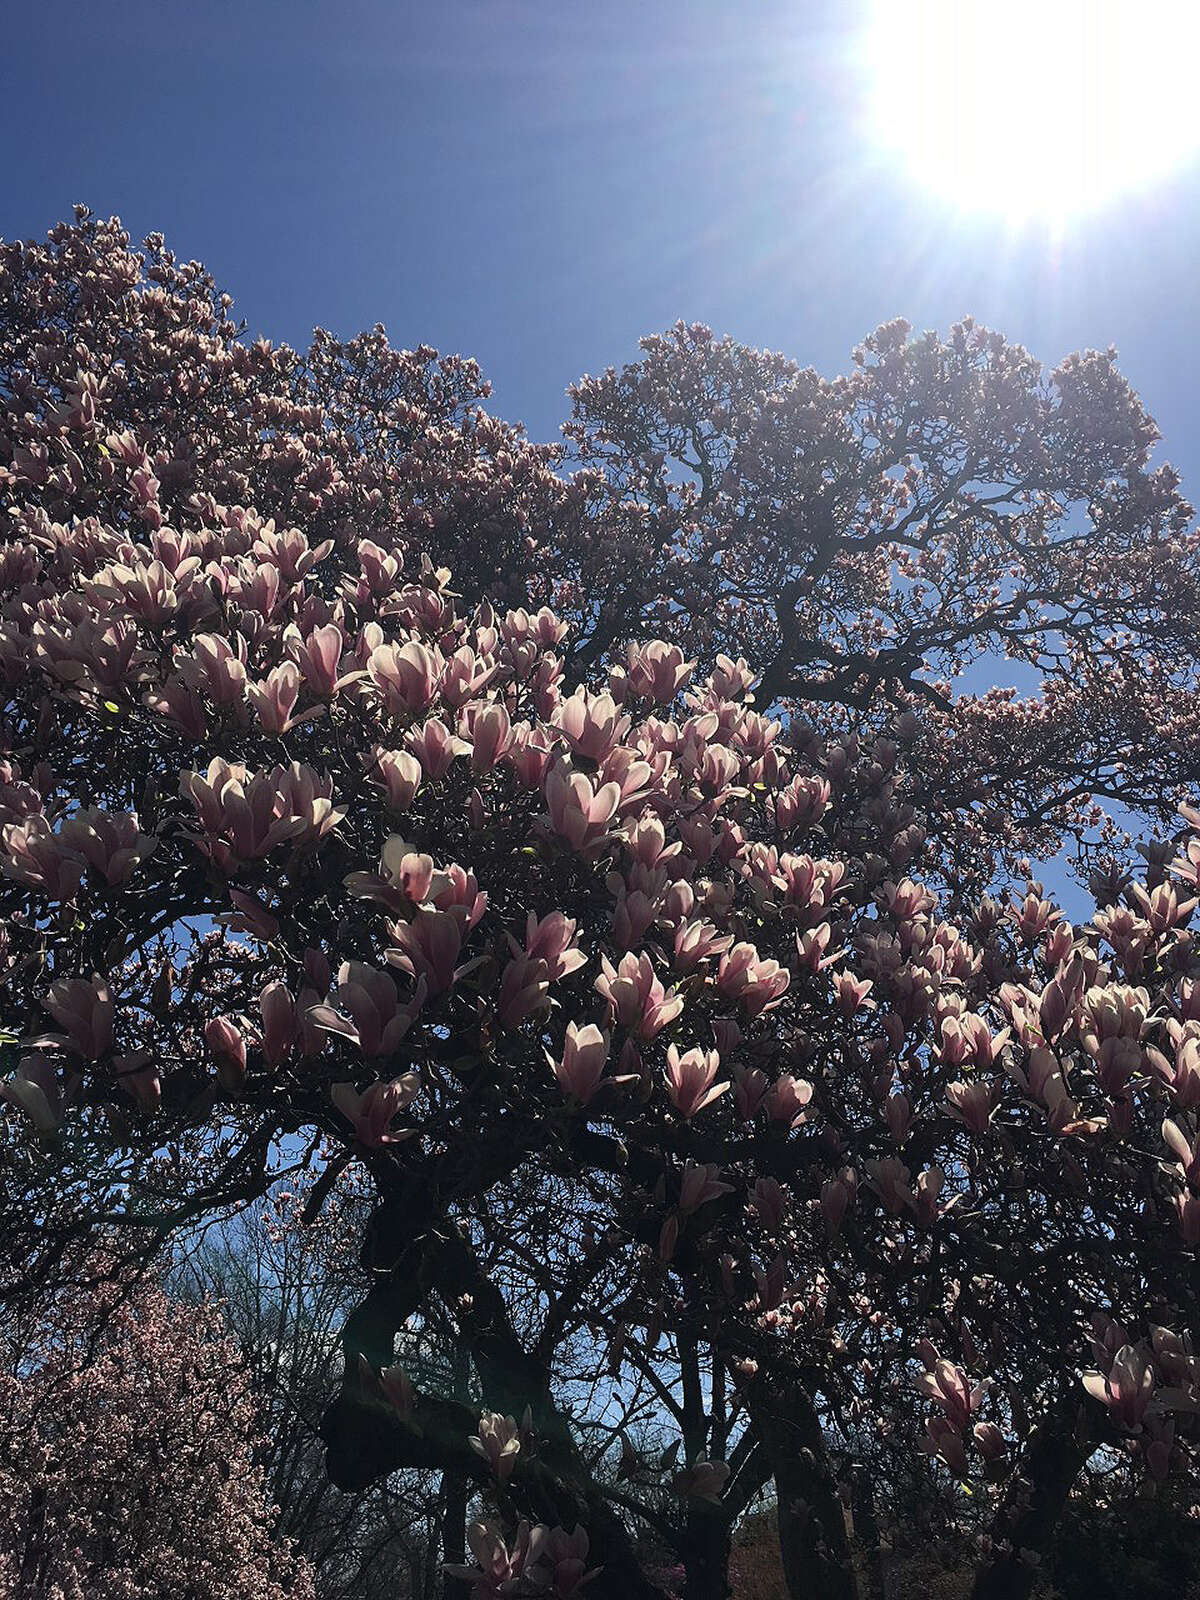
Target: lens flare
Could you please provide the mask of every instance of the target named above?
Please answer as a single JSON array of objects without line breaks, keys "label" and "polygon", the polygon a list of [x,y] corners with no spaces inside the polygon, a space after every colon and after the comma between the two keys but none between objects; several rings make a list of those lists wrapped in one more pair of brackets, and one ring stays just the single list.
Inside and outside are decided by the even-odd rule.
[{"label": "lens flare", "polygon": [[1190,0],[877,0],[868,33],[869,78],[868,111],[873,139],[900,157],[917,180],[963,210],[1000,212],[1016,219],[1039,217],[1058,222],[1102,208],[1124,194],[1149,187],[1186,163],[1200,149],[1200,122],[1192,96],[1200,57],[1200,4]]}]

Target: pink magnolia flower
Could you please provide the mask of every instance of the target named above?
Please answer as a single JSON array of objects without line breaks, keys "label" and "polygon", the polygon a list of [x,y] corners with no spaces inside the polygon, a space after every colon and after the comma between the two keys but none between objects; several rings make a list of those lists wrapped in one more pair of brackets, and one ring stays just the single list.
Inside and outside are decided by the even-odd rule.
[{"label": "pink magnolia flower", "polygon": [[296,658],[310,692],[318,699],[332,699],[346,680],[339,679],[339,664],[345,644],[344,632],[336,623],[330,622],[311,631],[302,643],[297,642],[294,647]]},{"label": "pink magnolia flower", "polygon": [[231,914],[221,914],[219,920],[226,921],[234,931],[251,933],[257,939],[267,942],[277,938],[280,928],[279,922],[255,896],[246,893],[231,885],[228,889],[229,898],[235,909]]},{"label": "pink magnolia flower", "polygon": [[479,1434],[468,1438],[468,1445],[486,1461],[500,1484],[505,1484],[511,1476],[522,1447],[522,1430],[513,1417],[485,1410],[480,1416]]},{"label": "pink magnolia flower", "polygon": [[451,731],[439,718],[428,719],[419,729],[411,730],[406,737],[407,748],[418,761],[425,776],[430,782],[438,782],[446,775],[455,757],[469,753],[470,746]]},{"label": "pink magnolia flower", "polygon": [[417,995],[407,1005],[401,1005],[394,980],[389,974],[356,961],[346,961],[339,967],[336,1004],[349,1014],[349,1021],[329,1004],[310,1006],[307,1015],[312,1024],[325,1031],[341,1035],[356,1043],[366,1058],[376,1059],[394,1054],[412,1026],[424,997],[424,991],[419,983]]},{"label": "pink magnolia flower", "polygon": [[415,1408],[415,1392],[413,1384],[400,1365],[393,1365],[379,1372],[379,1385],[385,1397],[401,1421],[409,1422],[413,1419]]},{"label": "pink magnolia flower", "polygon": [[755,1182],[751,1195],[755,1210],[765,1226],[773,1231],[777,1230],[782,1223],[786,1202],[786,1194],[781,1184],[774,1177],[760,1177]]},{"label": "pink magnolia flower", "polygon": [[486,773],[492,770],[511,747],[513,740],[511,720],[503,703],[495,702],[466,707],[460,729],[464,735],[464,742],[470,746],[472,769],[478,773]]},{"label": "pink magnolia flower", "polygon": [[488,655],[478,656],[471,646],[463,645],[446,658],[440,686],[440,693],[446,705],[456,710],[461,708],[469,701],[479,696],[495,676],[497,669],[496,663]]},{"label": "pink magnolia flower", "polygon": [[682,1055],[673,1044],[668,1049],[668,1062],[665,1074],[668,1097],[675,1108],[687,1121],[726,1092],[731,1087],[728,1082],[716,1083],[716,1076],[720,1063],[718,1052],[694,1048]]},{"label": "pink magnolia flower", "polygon": [[299,668],[290,660],[274,668],[263,680],[247,687],[247,697],[255,710],[264,733],[277,736],[287,732],[293,725],[292,715],[299,697],[301,680]]},{"label": "pink magnolia flower", "polygon": [[[41,1004],[65,1031],[66,1037],[61,1042],[86,1061],[97,1061],[111,1048],[113,1037],[113,1007],[107,985],[97,973],[90,979],[61,979],[54,983]],[[45,1036],[47,1042],[59,1042],[55,1036]]]},{"label": "pink magnolia flower", "polygon": [[473,1600],[502,1600],[514,1594],[526,1571],[529,1560],[532,1531],[528,1522],[523,1520],[519,1523],[511,1548],[505,1543],[499,1532],[484,1522],[474,1522],[467,1530],[467,1544],[477,1563],[476,1567],[448,1564],[442,1569],[447,1575],[470,1581],[475,1585],[472,1591]]},{"label": "pink magnolia flower", "polygon": [[962,1433],[948,1418],[935,1416],[926,1422],[926,1437],[922,1442],[922,1447],[928,1454],[942,1460],[956,1477],[964,1479],[970,1474]]},{"label": "pink magnolia flower", "polygon": [[392,715],[405,718],[424,711],[436,697],[446,666],[445,660],[436,646],[428,646],[416,640],[410,640],[403,644],[382,644],[372,651],[367,664],[368,675],[383,698],[388,710]]},{"label": "pink magnolia flower", "polygon": [[762,1107],[770,1087],[765,1074],[760,1068],[746,1068],[736,1065],[733,1070],[734,1076],[734,1101],[736,1113],[740,1121],[751,1121]]},{"label": "pink magnolia flower", "polygon": [[574,694],[560,702],[551,719],[575,754],[600,763],[629,730],[630,718],[622,713],[610,694],[593,694],[581,687]]},{"label": "pink magnolia flower", "polygon": [[1200,1246],[1200,1195],[1186,1190],[1174,1196],[1172,1203],[1174,1207],[1179,1228],[1184,1244],[1190,1248]]},{"label": "pink magnolia flower", "polygon": [[692,1463],[676,1474],[672,1481],[672,1491],[681,1497],[701,1499],[717,1505],[720,1501],[721,1494],[730,1473],[730,1466],[722,1460],[710,1460],[698,1455]]},{"label": "pink magnolia flower", "polygon": [[530,792],[542,789],[553,755],[548,737],[534,731],[528,722],[518,722],[512,728],[512,740],[506,753],[506,764],[521,785]]},{"label": "pink magnolia flower", "polygon": [[59,838],[63,846],[81,856],[110,887],[125,883],[140,864],[152,854],[157,844],[157,837],[140,833],[136,812],[113,813],[97,808],[86,808],[74,813],[63,822],[59,830]]},{"label": "pink magnolia flower", "polygon": [[679,922],[674,935],[674,965],[681,974],[687,974],[696,970],[702,961],[725,953],[733,943],[732,935],[721,935],[716,926],[706,920],[688,920]]},{"label": "pink magnolia flower", "polygon": [[972,1437],[984,1461],[988,1477],[993,1481],[1003,1478],[1007,1470],[1008,1458],[1008,1443],[1000,1429],[996,1424],[989,1422],[977,1422],[972,1429]]},{"label": "pink magnolia flower", "polygon": [[1162,1138],[1177,1159],[1180,1173],[1188,1183],[1200,1186],[1200,1137],[1190,1138],[1179,1123],[1169,1118],[1163,1121],[1161,1128]]},{"label": "pink magnolia flower", "polygon": [[778,792],[770,803],[776,826],[782,834],[814,826],[828,810],[831,792],[829,781],[819,777],[796,777],[788,787]]},{"label": "pink magnolia flower", "polygon": [[0,1080],[0,1099],[27,1115],[39,1134],[52,1134],[62,1125],[63,1097],[60,1092],[56,1070],[52,1062],[43,1057],[27,1057],[21,1060],[15,1073],[6,1080]]},{"label": "pink magnolia flower", "polygon": [[370,776],[385,789],[389,810],[402,813],[409,809],[420,786],[423,775],[422,767],[417,757],[408,751],[389,751],[377,747],[372,753]]},{"label": "pink magnolia flower", "polygon": [[898,1144],[902,1144],[906,1138],[911,1127],[913,1116],[911,1103],[906,1094],[894,1093],[889,1096],[885,1106],[885,1114],[892,1137]]},{"label": "pink magnolia flower", "polygon": [[395,912],[405,912],[430,900],[435,876],[434,861],[429,855],[412,850],[400,835],[394,833],[384,842],[378,873],[357,872],[346,875],[345,886],[357,897],[379,901]]},{"label": "pink magnolia flower", "polygon": [[632,859],[642,867],[649,869],[666,862],[679,855],[682,848],[680,841],[667,845],[665,828],[661,818],[648,812],[627,825],[624,831],[625,844]]},{"label": "pink magnolia flower", "polygon": [[921,1374],[914,1380],[914,1385],[919,1392],[931,1399],[945,1415],[959,1433],[966,1428],[972,1415],[977,1411],[987,1390],[986,1384],[973,1385],[962,1369],[947,1359],[939,1357],[932,1369]]},{"label": "pink magnolia flower", "polygon": [[881,1160],[869,1161],[867,1165],[868,1182],[878,1195],[885,1209],[893,1216],[899,1216],[915,1207],[915,1198],[911,1186],[911,1170],[895,1157],[886,1157]]},{"label": "pink magnolia flower", "polygon": [[660,899],[652,898],[641,889],[628,890],[622,882],[617,891],[617,899],[612,913],[613,943],[619,949],[627,950],[641,943],[660,912]]},{"label": "pink magnolia flower", "polygon": [[989,1025],[983,1018],[970,1012],[959,1015],[948,1015],[942,1019],[939,1053],[943,1061],[954,1068],[970,1063],[982,1069],[991,1068],[998,1059],[1002,1048],[1009,1038],[1008,1028],[993,1038]]},{"label": "pink magnolia flower", "polygon": [[346,813],[333,805],[332,782],[297,762],[253,775],[243,766],[215,759],[204,773],[183,772],[179,791],[193,800],[202,831],[190,837],[223,870],[239,860],[248,861],[266,856],[278,845],[287,841],[295,846],[317,842],[338,825]]},{"label": "pink magnolia flower", "polygon": [[360,1094],[350,1083],[335,1083],[330,1090],[332,1102],[351,1124],[357,1141],[367,1149],[376,1149],[402,1141],[413,1136],[415,1129],[390,1130],[393,1118],[410,1105],[420,1092],[421,1084],[418,1073],[409,1072],[390,1082],[376,1081]]},{"label": "pink magnolia flower", "polygon": [[455,863],[450,863],[432,875],[427,898],[435,909],[455,915],[461,923],[465,933],[476,926],[486,909],[488,895],[480,891],[474,874]]},{"label": "pink magnolia flower", "polygon": [[148,1051],[142,1050],[114,1057],[111,1064],[114,1076],[121,1086],[137,1103],[144,1112],[156,1112],[161,1104],[161,1078]]},{"label": "pink magnolia flower", "polygon": [[953,1115],[973,1133],[982,1134],[987,1131],[994,1108],[994,1097],[991,1085],[978,1080],[955,1082],[947,1085],[946,1098]]},{"label": "pink magnolia flower", "polygon": [[725,1194],[734,1192],[734,1186],[722,1180],[719,1166],[714,1163],[697,1164],[688,1158],[683,1172],[678,1206],[680,1214],[686,1216],[709,1201]]},{"label": "pink magnolia flower", "polygon": [[760,958],[756,947],[750,942],[736,944],[722,957],[717,976],[717,987],[720,993],[739,1002],[751,1018],[776,1007],[790,984],[790,975],[777,961]]},{"label": "pink magnolia flower", "polygon": [[606,836],[621,798],[620,786],[614,782],[604,783],[597,788],[586,774],[570,772],[562,767],[554,767],[547,773],[544,788],[552,828],[575,850],[584,851],[594,846]]},{"label": "pink magnolia flower", "polygon": [[273,982],[265,987],[260,996],[260,1012],[262,1023],[260,1043],[267,1067],[279,1066],[289,1052],[297,1036],[298,1024],[294,1000],[286,986],[281,982]]},{"label": "pink magnolia flower", "polygon": [[447,991],[462,973],[457,964],[463,938],[463,921],[453,913],[419,907],[408,923],[389,923],[387,927],[395,945],[385,952],[385,960],[425,982],[428,994],[433,998]]},{"label": "pink magnolia flower", "polygon": [[771,1121],[785,1124],[790,1128],[798,1127],[807,1120],[808,1108],[813,1096],[813,1085],[807,1081],[784,1073],[767,1091],[764,1102],[764,1106]]},{"label": "pink magnolia flower", "polygon": [[853,1168],[847,1167],[821,1185],[820,1204],[822,1215],[831,1234],[837,1234],[846,1215],[855,1200],[857,1191],[857,1177]]},{"label": "pink magnolia flower", "polygon": [[220,635],[198,634],[192,638],[191,654],[176,658],[180,678],[185,685],[201,689],[218,708],[240,704],[245,696],[247,676],[245,661],[245,641],[237,635],[233,643]]},{"label": "pink magnolia flower", "polygon": [[659,640],[654,640],[642,645],[629,645],[623,675],[626,692],[664,705],[673,700],[691,675],[696,665],[696,661],[686,662],[678,646]]},{"label": "pink magnolia flower", "polygon": [[945,1186],[946,1178],[943,1169],[936,1165],[921,1172],[916,1180],[914,1200],[915,1214],[918,1227],[929,1228],[941,1213],[940,1196]]},{"label": "pink magnolia flower", "polygon": [[751,698],[747,693],[758,679],[744,658],[740,657],[735,661],[723,654],[718,654],[715,667],[710,676],[709,683],[714,694],[722,700],[736,701]]},{"label": "pink magnolia flower", "polygon": [[539,1587],[547,1587],[554,1600],[569,1600],[596,1577],[602,1568],[587,1568],[589,1541],[586,1530],[580,1525],[568,1533],[562,1526],[548,1527],[538,1523],[533,1529],[530,1542],[530,1564],[539,1569],[535,1580]]},{"label": "pink magnolia flower", "polygon": [[220,1015],[209,1020],[204,1027],[205,1040],[216,1061],[218,1080],[227,1093],[236,1093],[244,1085],[247,1069],[247,1051],[246,1040],[232,1018]]},{"label": "pink magnolia flower", "polygon": [[54,833],[46,816],[36,813],[2,828],[3,855],[0,859],[0,868],[8,878],[39,890],[52,900],[69,903],[75,899],[83,880],[85,865],[79,854],[59,833]]},{"label": "pink magnolia flower", "polygon": [[503,969],[496,1001],[496,1016],[501,1025],[506,1028],[515,1028],[527,1017],[549,1007],[550,974],[546,961],[519,952]]},{"label": "pink magnolia flower", "polygon": [[683,1012],[683,998],[673,992],[669,996],[655,973],[650,956],[627,953],[614,970],[606,956],[601,958],[602,971],[593,986],[608,1000],[614,1020],[644,1040],[651,1040]]},{"label": "pink magnolia flower", "polygon": [[554,615],[547,607],[543,607],[533,615],[523,608],[508,611],[500,626],[501,635],[509,642],[530,640],[545,648],[552,648],[564,638],[567,632],[567,624]]},{"label": "pink magnolia flower", "polygon": [[572,1096],[582,1105],[588,1105],[601,1085],[610,1047],[609,1036],[593,1024],[582,1027],[570,1022],[567,1027],[562,1058],[558,1063],[552,1063],[555,1076],[565,1094]]},{"label": "pink magnolia flower", "polygon": [[1173,1418],[1149,1414],[1145,1419],[1142,1436],[1133,1447],[1141,1455],[1150,1476],[1158,1483],[1164,1483],[1169,1476],[1175,1440],[1175,1422]]},{"label": "pink magnolia flower", "polygon": [[586,957],[576,946],[577,922],[558,911],[551,912],[541,919],[532,911],[528,914],[525,939],[525,951],[531,958],[540,959],[546,963],[549,980],[554,983],[586,964]]},{"label": "pink magnolia flower", "polygon": [[874,983],[870,980],[862,980],[849,971],[843,971],[835,975],[833,982],[835,999],[843,1015],[853,1017],[865,1006],[874,1005],[867,997]]},{"label": "pink magnolia flower", "polygon": [[1187,1331],[1181,1335],[1172,1330],[1156,1325],[1151,1326],[1151,1341],[1155,1360],[1162,1375],[1170,1384],[1179,1385],[1195,1393],[1200,1399],[1200,1360],[1194,1352],[1192,1337]]},{"label": "pink magnolia flower", "polygon": [[1082,1383],[1088,1394],[1105,1405],[1116,1422],[1129,1431],[1139,1431],[1154,1397],[1155,1381],[1154,1371],[1145,1351],[1140,1346],[1127,1344],[1116,1352],[1108,1375],[1093,1370],[1084,1373]]},{"label": "pink magnolia flower", "polygon": [[762,1312],[771,1312],[777,1309],[783,1302],[788,1281],[788,1273],[787,1262],[782,1253],[776,1253],[765,1272],[758,1266],[754,1267],[753,1272],[756,1288],[757,1309]]}]

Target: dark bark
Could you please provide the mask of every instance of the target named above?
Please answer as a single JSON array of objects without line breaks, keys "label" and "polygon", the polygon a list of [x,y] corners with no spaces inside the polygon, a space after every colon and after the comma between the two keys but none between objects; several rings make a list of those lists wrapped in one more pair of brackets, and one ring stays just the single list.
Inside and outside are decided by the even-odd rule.
[{"label": "dark bark", "polygon": [[858,1600],[858,1589],[849,1547],[842,1504],[826,1452],[820,1421],[811,1397],[794,1374],[760,1372],[743,1391],[763,1449],[769,1461],[777,1492],[780,1550],[788,1591],[793,1600]]},{"label": "dark bark", "polygon": [[[441,1483],[441,1497],[443,1512],[443,1560],[445,1564],[466,1565],[465,1529],[468,1499],[468,1481],[462,1474],[448,1471],[443,1473]],[[444,1600],[468,1600],[471,1586],[468,1580],[444,1575],[441,1593]]]},{"label": "dark bark", "polygon": [[373,1219],[370,1248],[374,1267],[386,1260],[391,1269],[350,1317],[343,1332],[345,1374],[342,1390],[326,1411],[321,1425],[330,1479],[343,1490],[358,1489],[404,1466],[455,1472],[485,1485],[491,1481],[484,1464],[466,1442],[478,1427],[479,1407],[425,1394],[418,1395],[412,1427],[400,1421],[359,1366],[361,1354],[375,1371],[391,1363],[394,1335],[433,1287],[450,1297],[469,1296],[470,1310],[460,1315],[459,1332],[482,1383],[484,1404],[490,1409],[518,1415],[529,1404],[538,1446],[532,1457],[520,1459],[506,1492],[517,1513],[533,1522],[586,1527],[591,1541],[591,1560],[604,1569],[588,1588],[595,1600],[666,1600],[661,1589],[645,1577],[624,1523],[591,1477],[566,1419],[552,1402],[548,1369],[516,1338],[501,1294],[479,1266],[468,1241],[452,1223],[429,1227],[415,1240],[407,1217],[383,1206]]},{"label": "dark bark", "polygon": [[682,1600],[728,1600],[732,1593],[728,1575],[731,1540],[731,1528],[725,1508],[696,1500],[689,1506],[684,1551],[685,1581]]},{"label": "dark bark", "polygon": [[1093,1447],[1071,1413],[1064,1410],[1053,1415],[1031,1434],[991,1529],[996,1552],[977,1572],[971,1600],[1027,1600],[1037,1573],[1039,1560],[1047,1553],[1072,1487]]},{"label": "dark bark", "polygon": [[869,1467],[856,1461],[849,1470],[851,1502],[855,1538],[866,1558],[870,1600],[884,1600],[884,1580],[879,1528],[875,1508],[873,1480]]}]

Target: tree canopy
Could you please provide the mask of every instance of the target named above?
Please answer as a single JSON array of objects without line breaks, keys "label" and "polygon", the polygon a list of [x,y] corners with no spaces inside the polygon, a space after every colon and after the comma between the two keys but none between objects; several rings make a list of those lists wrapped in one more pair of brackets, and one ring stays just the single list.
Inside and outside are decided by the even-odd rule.
[{"label": "tree canopy", "polygon": [[[563,446],[536,445],[483,410],[488,390],[473,362],[318,332],[307,355],[247,339],[204,269],[81,212],[42,243],[0,246],[2,825],[4,1029],[3,1283],[15,1299],[98,1237],[132,1256],[264,1193],[281,1169],[305,1169],[312,1217],[352,1162],[375,1197],[361,1252],[373,1286],[345,1326],[345,1376],[323,1422],[331,1476],[348,1486],[410,1466],[458,1474],[492,1507],[456,1568],[473,1593],[663,1597],[641,1537],[684,1565],[687,1600],[725,1596],[732,1523],[773,1482],[784,1568],[793,1594],[853,1594],[837,1462],[923,1451],[989,1508],[976,1593],[1023,1594],[1082,1463],[1099,1446],[1134,1460],[1152,1483],[1190,1468],[1199,1400],[1200,972],[1189,928],[1200,869],[1200,813],[1176,810],[1196,783],[1197,541],[1175,474],[1150,462],[1156,431],[1108,352],[1071,357],[1048,376],[1026,352],[967,322],[942,339],[888,324],[835,381],[689,326],[644,341],[639,361],[578,384]],[[1022,860],[1075,840],[1093,909],[1072,922]],[[955,680],[982,655],[1002,651],[1039,675],[1040,692],[967,694]],[[638,1446],[648,1402],[671,1418],[674,1453]],[[467,1392],[440,1377],[447,1342],[468,1361]],[[1142,818],[1142,865],[1122,847],[1126,813]]]}]

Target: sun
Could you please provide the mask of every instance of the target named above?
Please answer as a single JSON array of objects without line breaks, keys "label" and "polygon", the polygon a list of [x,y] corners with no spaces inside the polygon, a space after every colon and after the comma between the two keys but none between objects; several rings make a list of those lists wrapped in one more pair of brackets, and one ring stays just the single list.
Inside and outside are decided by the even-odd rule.
[{"label": "sun", "polygon": [[868,113],[873,140],[899,157],[918,181],[958,208],[1057,223],[1103,208],[1125,194],[1149,187],[1184,164],[1200,147],[1200,120],[1193,99],[1200,62],[1200,0],[876,0],[867,35],[869,66]]}]

